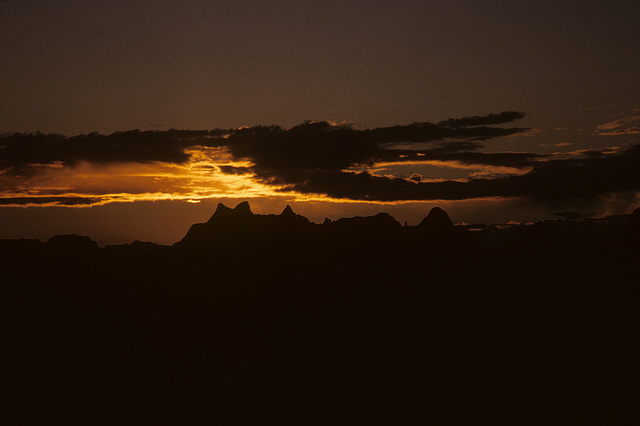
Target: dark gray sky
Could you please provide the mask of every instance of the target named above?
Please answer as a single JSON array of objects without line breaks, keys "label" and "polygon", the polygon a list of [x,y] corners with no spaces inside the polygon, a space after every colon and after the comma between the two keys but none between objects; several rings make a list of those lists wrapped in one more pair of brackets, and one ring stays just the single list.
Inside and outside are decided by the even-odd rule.
[{"label": "dark gray sky", "polygon": [[[640,2],[636,0],[524,1],[402,1],[179,1],[5,0],[0,2],[0,133],[60,133],[68,136],[98,132],[104,134],[128,130],[209,129],[276,124],[285,129],[311,119],[351,123],[355,129],[370,129],[521,110],[526,117],[505,125],[531,129],[516,135],[492,139],[476,150],[483,153],[513,152],[544,155],[564,153],[571,158],[578,151],[615,147],[621,153],[640,140],[640,53]],[[145,199],[175,194],[176,181],[158,190],[138,180],[134,191],[121,164],[96,170],[93,157],[85,164],[51,163],[58,172],[26,178],[5,171],[0,177],[1,198],[55,194],[154,193]],[[634,187],[624,192],[599,193],[597,201],[567,197],[564,204],[555,198],[553,206],[538,203],[509,209],[514,220],[523,220],[535,210],[539,218],[555,209],[587,209],[597,213],[628,210],[639,204]],[[445,167],[435,164],[377,165],[376,173],[408,178],[413,172],[428,180],[469,179],[469,172],[450,163]],[[191,201],[238,196],[253,199],[267,210],[281,211],[283,199],[256,186],[251,194],[237,190],[245,184],[225,176],[226,191],[189,194]],[[287,198],[312,214],[353,212],[331,198],[321,207],[304,204],[305,199],[288,193]],[[462,208],[458,199],[454,208],[464,213],[457,221],[492,220],[485,210],[474,210],[477,200]],[[425,203],[403,204],[403,215],[410,220],[424,214]],[[78,183],[83,176],[111,182],[108,190]],[[62,222],[72,207],[58,207],[53,215]],[[197,187],[223,185],[200,176]],[[10,207],[0,207],[0,216],[17,217]],[[25,218],[19,227],[26,234],[31,229]],[[384,205],[366,205],[366,210],[385,210]],[[118,212],[136,208],[134,202]],[[177,173],[160,168],[156,173]],[[146,168],[145,177],[155,173]]]},{"label": "dark gray sky", "polygon": [[136,128],[224,128],[265,124],[294,125],[306,120],[346,120],[369,127],[513,110],[524,111],[540,125],[576,126],[589,123],[589,117],[579,118],[590,108],[609,107],[620,113],[638,105],[637,77],[640,64],[637,42],[640,38],[640,2],[632,0],[596,1],[449,1],[280,1],[182,1],[4,0],[0,25],[1,132],[56,132],[70,135],[95,131],[105,133]]}]

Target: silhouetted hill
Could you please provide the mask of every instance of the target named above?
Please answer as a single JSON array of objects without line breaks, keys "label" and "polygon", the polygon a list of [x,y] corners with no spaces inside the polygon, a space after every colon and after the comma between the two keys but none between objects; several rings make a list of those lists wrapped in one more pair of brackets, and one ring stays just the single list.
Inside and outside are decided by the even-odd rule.
[{"label": "silhouetted hill", "polygon": [[470,268],[477,268],[481,262],[485,262],[487,257],[492,255],[493,250],[486,242],[479,238],[476,234],[461,227],[455,227],[447,213],[436,206],[429,213],[416,227],[408,227],[408,237],[418,253],[422,252],[430,257],[436,257],[439,264],[443,267],[447,265],[452,269],[459,269],[456,264],[448,265],[450,263],[458,264],[460,262],[470,263]]},{"label": "silhouetted hill", "polygon": [[[334,423],[367,424],[636,424],[638,420],[639,351],[636,346],[640,300],[637,269],[638,213],[613,220],[615,233],[595,240],[581,252],[568,247],[558,232],[567,224],[549,222],[522,227],[500,248],[492,247],[475,233],[454,225],[444,210],[434,208],[418,226],[402,226],[388,214],[340,219],[316,225],[287,207],[278,215],[255,215],[247,202],[232,209],[220,204],[208,222],[193,225],[182,240],[171,247],[142,242],[99,248],[88,237],[58,236],[45,243],[35,240],[0,240],[0,301],[6,327],[3,355],[7,358],[3,385],[11,391],[5,402],[6,410],[27,404],[32,409],[20,411],[20,424],[64,423],[245,424]],[[582,222],[570,231],[595,228],[600,236],[602,222]]]},{"label": "silhouetted hill", "polygon": [[333,222],[328,222],[319,226],[318,232],[322,237],[330,239],[335,243],[342,241],[348,245],[379,244],[390,239],[401,239],[402,225],[387,213],[380,213],[374,216],[364,217],[341,218]]},{"label": "silhouetted hill", "polygon": [[290,246],[291,241],[297,243],[297,249],[317,251],[340,250],[364,245],[371,248],[389,243],[391,247],[398,246],[404,251],[412,252],[416,250],[437,250],[439,246],[443,248],[464,250],[470,247],[477,248],[484,244],[471,233],[463,229],[455,227],[446,212],[438,208],[432,209],[428,216],[417,227],[402,227],[398,221],[385,212],[373,216],[344,218],[333,221],[326,220],[322,225],[313,224],[303,216],[295,214],[289,205],[280,215],[255,215],[251,211],[248,203],[244,202],[232,210],[220,203],[214,214],[206,223],[193,225],[184,238],[174,246],[194,250],[219,249],[228,244],[243,245],[247,249],[263,246],[275,247],[281,245]]},{"label": "silhouetted hill", "polygon": [[38,252],[46,246],[42,241],[35,239],[0,239],[0,249],[3,255],[10,255],[12,254],[17,255],[22,254],[26,254],[30,252]]},{"label": "silhouetted hill", "polygon": [[296,233],[301,232],[301,229],[308,228],[312,226],[309,220],[293,212],[290,206],[286,207],[280,215],[253,215],[248,202],[241,202],[233,210],[220,203],[212,217],[206,223],[193,225],[183,239],[174,245],[178,247],[195,249],[214,248],[221,248],[227,244],[237,245],[252,242],[278,239],[280,242],[283,235],[293,239]]},{"label": "silhouetted hill", "polygon": [[57,235],[50,238],[46,243],[53,249],[63,251],[67,250],[80,251],[93,250],[98,248],[97,243],[86,236],[80,236],[72,234],[66,235]]},{"label": "silhouetted hill", "polygon": [[418,226],[423,229],[432,232],[444,232],[449,231],[454,229],[454,225],[447,213],[439,207],[435,207],[430,210],[428,215],[424,218]]}]

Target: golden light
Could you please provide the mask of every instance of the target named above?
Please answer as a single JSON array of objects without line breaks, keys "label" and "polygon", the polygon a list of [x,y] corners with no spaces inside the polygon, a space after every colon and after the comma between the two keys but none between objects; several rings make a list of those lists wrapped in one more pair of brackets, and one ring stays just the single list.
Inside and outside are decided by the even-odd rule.
[{"label": "golden light", "polygon": [[[221,171],[220,166],[229,166],[248,169],[253,165],[246,161],[234,161],[225,148],[193,147],[186,151],[190,156],[190,160],[182,164],[175,164],[154,162],[146,163],[121,163],[99,164],[82,162],[72,166],[63,166],[59,164],[33,166],[27,176],[3,177],[3,183],[0,189],[0,198],[30,198],[38,205],[57,205],[56,201],[42,203],[37,200],[51,197],[64,197],[93,199],[82,206],[103,204],[118,201],[122,202],[164,200],[182,200],[193,202],[208,198],[250,198],[280,194],[277,187],[264,185],[256,181],[251,174],[226,174]],[[11,205],[9,201],[3,205]],[[26,205],[23,201],[18,205]]]}]

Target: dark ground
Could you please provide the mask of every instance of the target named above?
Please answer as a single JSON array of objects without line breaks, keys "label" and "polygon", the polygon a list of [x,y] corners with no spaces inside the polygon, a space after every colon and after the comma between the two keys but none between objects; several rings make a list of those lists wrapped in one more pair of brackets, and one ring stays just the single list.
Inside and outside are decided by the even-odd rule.
[{"label": "dark ground", "polygon": [[436,209],[417,227],[403,227],[388,215],[346,219],[317,226],[287,209],[282,215],[254,216],[245,202],[233,210],[221,206],[208,224],[194,225],[183,241],[169,248],[146,243],[99,248],[90,239],[73,236],[55,237],[47,243],[30,240],[0,240],[3,325],[3,387],[8,390],[3,417],[16,419],[5,424],[439,424],[640,424],[639,301],[640,210],[627,218],[621,232],[571,248],[547,223],[535,224],[498,249],[469,231],[453,227],[445,212]]}]

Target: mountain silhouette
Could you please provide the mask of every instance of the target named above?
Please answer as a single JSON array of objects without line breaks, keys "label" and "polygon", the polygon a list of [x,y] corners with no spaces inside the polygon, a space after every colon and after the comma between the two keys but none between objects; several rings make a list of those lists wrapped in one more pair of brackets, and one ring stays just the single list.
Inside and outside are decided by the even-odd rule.
[{"label": "mountain silhouette", "polygon": [[73,234],[68,234],[66,235],[57,235],[50,238],[46,243],[52,248],[58,250],[71,250],[76,251],[93,250],[98,248],[98,244],[90,238],[86,236],[81,236]]},{"label": "mountain silhouette", "polygon": [[251,210],[249,203],[246,201],[240,203],[233,209],[228,208],[223,203],[219,203],[215,212],[212,216],[207,223],[217,222],[221,221],[230,220],[247,219],[253,217],[254,215]]},{"label": "mountain silhouette", "polygon": [[460,233],[469,237],[471,233],[462,229],[456,229],[446,212],[439,208],[432,209],[427,217],[417,226],[404,229],[399,222],[387,213],[379,213],[374,216],[343,218],[334,221],[326,220],[320,225],[311,223],[306,217],[294,213],[288,205],[280,215],[257,215],[252,213],[248,202],[242,202],[232,209],[220,203],[212,217],[206,223],[193,225],[182,240],[175,245],[181,247],[211,247],[217,242],[232,240],[236,241],[269,242],[276,244],[282,241],[283,235],[290,239],[295,233],[298,237],[313,238],[318,244],[326,239],[339,240],[349,239],[354,245],[369,240],[381,239],[385,240],[392,239],[409,243],[409,235],[413,233],[422,237],[441,240],[448,237],[461,243]]},{"label": "mountain silhouette", "polygon": [[420,222],[419,227],[428,231],[435,232],[447,232],[453,229],[454,225],[449,216],[445,211],[438,207],[433,207],[430,211],[428,215]]},{"label": "mountain silhouette", "polygon": [[640,293],[637,283],[638,212],[615,219],[617,232],[594,241],[588,250],[571,251],[556,231],[563,224],[546,222],[518,228],[521,232],[500,248],[493,248],[475,233],[455,225],[444,210],[434,207],[419,225],[403,226],[388,213],[313,223],[287,205],[280,214],[254,214],[246,201],[232,209],[220,203],[208,221],[193,225],[182,239],[171,247],[142,242],[99,248],[90,238],[71,235],[52,237],[47,243],[35,240],[0,240],[0,301],[7,329],[3,354],[10,366],[2,382],[10,391],[8,408],[30,404],[38,409],[20,411],[21,423],[91,423],[97,412],[105,423],[192,423],[284,424],[329,423],[343,418],[345,423],[443,423],[568,424],[635,424],[640,418],[637,408],[638,354],[636,347]]},{"label": "mountain silhouette", "polygon": [[362,243],[366,241],[378,239],[401,238],[402,225],[387,213],[379,213],[373,216],[345,218],[341,218],[333,222],[324,222],[319,231],[334,239],[343,240],[349,240],[355,244]]},{"label": "mountain silhouette", "polygon": [[256,215],[252,213],[249,203],[245,201],[238,204],[235,208],[231,209],[219,202],[215,212],[206,223],[193,225],[182,240],[175,244],[176,247],[189,248],[214,248],[218,244],[230,244],[234,245],[261,242],[273,241],[278,238],[281,242],[282,237],[293,238],[299,230],[312,227],[311,222],[305,217],[295,214],[290,206],[286,207],[280,215]]}]

